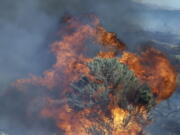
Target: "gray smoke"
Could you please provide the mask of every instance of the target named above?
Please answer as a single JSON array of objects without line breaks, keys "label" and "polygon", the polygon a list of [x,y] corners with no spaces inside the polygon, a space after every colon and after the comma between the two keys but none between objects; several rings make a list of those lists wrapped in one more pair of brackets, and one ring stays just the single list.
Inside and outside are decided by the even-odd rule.
[{"label": "gray smoke", "polygon": [[[1,87],[0,92],[0,134],[6,133],[10,135],[54,135],[57,131],[53,120],[49,119],[48,120],[37,116],[38,112],[44,103],[43,97],[49,94],[47,91],[41,88],[33,88],[26,93],[22,93],[10,86],[11,83],[20,78],[27,78],[29,74],[41,75],[44,70],[49,68],[55,61],[54,56],[49,52],[50,44],[59,37],[57,37],[58,28],[60,28],[60,18],[67,13],[74,15],[79,15],[89,13],[94,13],[101,18],[100,19],[105,28],[109,31],[116,32],[122,41],[129,45],[129,49],[136,48],[139,43],[150,40],[156,40],[175,44],[179,45],[179,27],[180,29],[179,20],[179,15],[180,11],[168,11],[160,9],[153,9],[128,0],[81,0],[13,0],[0,0],[0,63],[1,67],[0,72],[0,83]],[[179,115],[168,118],[156,115],[154,116],[158,116],[157,122],[148,129],[153,135],[160,135],[167,130],[175,134],[179,134],[180,123],[176,122]],[[170,100],[172,104],[179,102],[179,95],[178,91]],[[166,103],[161,103],[157,109],[162,110],[166,107]],[[175,123],[175,129],[168,129],[167,126],[172,124],[170,123]],[[30,103],[35,99],[39,99],[39,101],[35,101],[35,103]],[[27,114],[27,109],[32,115]],[[173,107],[179,107],[176,103]],[[162,44],[159,48],[164,47]],[[172,54],[167,51],[170,55]]]}]

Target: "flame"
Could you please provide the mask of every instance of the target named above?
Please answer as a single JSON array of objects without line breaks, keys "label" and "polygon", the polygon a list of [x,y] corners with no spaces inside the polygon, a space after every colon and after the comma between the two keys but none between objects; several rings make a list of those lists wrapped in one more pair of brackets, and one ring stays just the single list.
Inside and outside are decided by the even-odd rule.
[{"label": "flame", "polygon": [[[44,76],[42,77],[37,77],[32,75],[32,78],[28,79],[20,79],[14,84],[16,85],[29,83],[36,84],[47,87],[50,89],[59,85],[61,85],[61,87],[66,84],[69,85],[69,83],[75,80],[79,77],[80,73],[86,74],[88,71],[87,67],[85,63],[92,60],[90,59],[92,58],[88,58],[82,53],[85,49],[85,45],[84,45],[87,40],[90,39],[107,47],[107,46],[113,48],[121,50],[125,49],[125,44],[118,39],[115,34],[111,32],[107,32],[101,25],[99,20],[96,16],[92,15],[90,15],[91,21],[89,24],[84,24],[79,21],[78,18],[74,17],[70,18],[66,20],[68,25],[62,30],[60,30],[64,32],[69,30],[75,31],[62,37],[62,39],[52,44],[51,49],[54,54],[55,54],[56,58],[56,62],[50,70],[44,72]],[[59,74],[65,74],[64,78]],[[61,84],[59,84],[59,82],[64,82]]]},{"label": "flame", "polygon": [[[65,93],[71,90],[69,86],[72,82],[78,79],[83,74],[88,75],[89,71],[86,63],[94,59],[86,57],[84,53],[86,49],[85,45],[87,40],[90,40],[109,48],[114,50],[110,52],[101,52],[97,54],[98,57],[109,58],[116,57],[117,51],[122,51],[126,48],[124,43],[120,41],[117,37],[115,33],[109,32],[101,25],[99,20],[95,15],[90,15],[89,18],[90,18],[89,23],[85,23],[81,22],[79,18],[75,17],[65,18],[67,25],[60,33],[64,36],[59,40],[52,44],[51,49],[56,57],[56,62],[51,69],[44,72],[42,77],[39,77],[32,75],[32,77],[27,79],[20,79],[16,81],[15,85],[23,90],[29,84],[46,87],[51,90],[58,90],[62,92],[59,96],[59,99],[53,99],[48,97],[46,106],[41,112],[42,117],[49,117],[55,119],[57,127],[64,132],[64,135],[89,135],[87,129],[94,130],[90,128],[93,127],[97,128],[105,135],[138,135],[142,130],[144,126],[136,121],[134,115],[140,114],[146,121],[148,118],[147,110],[143,107],[137,108],[135,112],[129,112],[117,106],[112,104],[108,105],[108,109],[110,110],[110,114],[105,114],[97,104],[96,108],[87,109],[77,112],[72,109],[67,103]],[[176,73],[173,67],[168,60],[164,54],[157,50],[153,48],[149,48],[138,55],[130,52],[124,51],[122,55],[118,61],[128,65],[130,69],[134,72],[137,77],[148,84],[152,88],[153,92],[157,97],[157,101],[163,100],[171,96],[174,91],[176,87]],[[95,112],[99,115],[95,118],[87,118],[87,116],[92,114]]]},{"label": "flame", "polygon": [[99,26],[97,28],[97,41],[101,44],[105,45],[106,46],[110,45],[116,49],[124,50],[125,48],[125,44],[118,39],[115,33],[111,32],[107,32],[103,27]]},{"label": "flame", "polygon": [[[101,110],[98,111],[94,109],[86,109],[78,113],[73,111],[68,105],[64,105],[62,108],[53,110],[46,109],[41,112],[42,115],[46,117],[53,117],[57,122],[57,126],[61,129],[63,129],[65,135],[92,135],[86,130],[92,127],[96,127],[97,129],[101,131],[102,134],[107,135],[138,135],[140,131],[141,131],[143,126],[138,123],[134,121],[130,122],[126,125],[124,125],[126,118],[130,116],[131,114],[118,107],[111,109],[112,120],[105,116]],[[102,122],[107,125],[109,124],[109,128],[105,128],[105,126],[97,122],[95,118],[90,119],[92,118],[87,119],[86,116],[90,114],[94,114],[92,113],[95,112],[99,114],[99,118],[98,119]],[[147,119],[147,116],[144,110],[142,108],[142,112],[140,112],[138,109],[138,113],[141,113],[143,114],[145,119]]]},{"label": "flame", "polygon": [[170,97],[173,93],[174,92],[176,87],[176,83],[177,75],[174,68],[170,63],[166,56],[161,52],[153,48],[147,48],[139,55],[138,55],[128,52],[124,52],[122,56],[119,60],[123,63],[128,65],[131,70],[133,70],[137,77],[146,82],[151,88],[153,92],[157,97],[157,101],[161,101],[166,99]]}]

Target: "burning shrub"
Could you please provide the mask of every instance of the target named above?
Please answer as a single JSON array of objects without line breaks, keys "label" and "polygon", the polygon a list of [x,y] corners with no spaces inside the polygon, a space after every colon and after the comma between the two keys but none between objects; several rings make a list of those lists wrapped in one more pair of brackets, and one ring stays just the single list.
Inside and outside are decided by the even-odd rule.
[{"label": "burning shrub", "polygon": [[[51,47],[52,52],[55,54],[56,59],[56,63],[40,77],[36,76],[32,76],[32,78],[22,79],[17,80],[15,84],[19,89],[24,89],[30,84],[49,89],[47,98],[45,98],[47,102],[40,113],[44,117],[53,118],[58,129],[65,135],[142,135],[142,131],[149,121],[149,112],[155,104],[168,98],[172,95],[176,88],[176,81],[177,75],[173,67],[167,57],[161,52],[153,48],[148,48],[144,50],[139,54],[132,53],[124,50],[126,48],[125,44],[118,39],[116,34],[108,31],[101,25],[99,19],[93,15],[89,15],[90,19],[88,23],[83,22],[80,18],[74,17],[66,18],[67,26],[60,32],[61,40],[54,42]],[[98,57],[92,58],[87,57],[84,52],[87,48],[85,46],[87,39],[104,46],[99,50]],[[117,57],[120,51],[123,51],[121,57]],[[105,49],[111,50],[109,52],[101,52]]]},{"label": "burning shrub", "polygon": [[[100,109],[106,116],[111,122],[112,118],[112,113],[110,108],[118,107],[129,114],[125,117],[124,117],[121,124],[125,126],[132,122],[135,118],[138,123],[142,124],[146,123],[148,119],[144,119],[142,114],[140,110],[143,108],[148,111],[155,105],[155,99],[150,89],[147,85],[143,83],[136,77],[132,71],[130,71],[126,65],[121,63],[115,58],[95,58],[95,59],[87,64],[87,65],[90,70],[89,75],[85,75],[81,77],[78,81],[73,82],[71,85],[73,90],[67,94],[69,106],[76,112],[80,112],[87,109],[95,109],[93,110]],[[99,114],[94,112],[89,114],[85,117],[93,117],[93,120],[101,118],[102,113]],[[101,132],[96,128],[92,127],[88,132],[92,131],[90,134],[94,135],[94,132]],[[112,127],[105,122],[103,122],[108,128]],[[110,132],[111,135],[111,131]]]}]

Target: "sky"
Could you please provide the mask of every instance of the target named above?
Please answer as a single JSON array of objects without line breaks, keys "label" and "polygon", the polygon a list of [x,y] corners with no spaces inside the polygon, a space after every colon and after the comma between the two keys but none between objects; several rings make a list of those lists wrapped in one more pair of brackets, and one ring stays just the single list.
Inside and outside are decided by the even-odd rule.
[{"label": "sky", "polygon": [[178,0],[132,0],[139,3],[145,4],[152,7],[154,6],[158,6],[155,8],[159,8],[167,10],[180,10],[180,1]]},{"label": "sky", "polygon": [[180,20],[180,1],[178,0],[131,0],[134,2],[140,4],[144,11],[141,10],[139,14],[138,13],[140,21],[139,20],[137,21],[138,22],[134,21],[140,25],[143,30],[153,32],[159,32],[172,34],[176,35],[180,35],[180,24],[178,23]]}]

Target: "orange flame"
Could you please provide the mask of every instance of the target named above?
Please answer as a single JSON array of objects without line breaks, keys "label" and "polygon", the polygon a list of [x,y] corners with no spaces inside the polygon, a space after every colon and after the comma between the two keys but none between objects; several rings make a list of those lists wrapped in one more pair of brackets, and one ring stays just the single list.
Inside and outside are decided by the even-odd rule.
[{"label": "orange flame", "polygon": [[144,81],[150,86],[153,91],[153,93],[157,96],[157,100],[159,101],[164,100],[168,98],[172,95],[175,90],[176,86],[176,80],[177,76],[174,68],[170,63],[166,56],[161,52],[153,48],[148,48],[144,51],[140,53],[142,54],[138,55],[128,52],[124,52],[121,58],[120,57],[120,62],[121,62],[128,65],[130,69],[134,71],[138,78],[139,78]]},{"label": "orange flame", "polygon": [[[120,41],[115,35],[114,33],[110,32],[108,32],[100,25],[99,20],[96,16],[92,15],[89,16],[92,18],[91,23],[87,24],[82,24],[77,18],[73,17],[66,20],[68,24],[68,27],[64,29],[67,30],[72,29],[76,32],[73,32],[64,36],[61,40],[56,42],[52,44],[52,52],[55,54],[56,58],[56,62],[50,70],[44,72],[44,76],[42,77],[38,77],[34,76],[33,75],[31,79],[23,79],[17,80],[16,84],[23,84],[27,83],[38,84],[44,86],[45,86],[51,89],[59,85],[59,82],[64,82],[60,85],[68,84],[71,83],[68,81],[73,81],[77,79],[81,72],[82,73],[87,73],[88,71],[87,67],[86,67],[85,63],[91,60],[90,58],[86,58],[83,53],[85,49],[84,43],[85,45],[86,40],[90,39],[95,40],[95,42],[103,44],[104,46],[108,46],[117,49],[121,50],[125,49],[125,44]],[[62,78],[62,76],[58,74],[62,73],[66,75],[66,78]]]},{"label": "orange flame", "polygon": [[[84,53],[86,40],[90,39],[106,47],[115,49],[111,52],[100,52],[98,55],[99,57],[108,58],[116,57],[117,50],[121,51],[125,49],[125,44],[118,39],[114,33],[108,32],[100,25],[100,21],[96,16],[90,15],[91,20],[90,23],[82,23],[78,18],[72,17],[66,19],[67,27],[62,31],[66,33],[61,40],[56,42],[52,44],[52,51],[56,57],[56,62],[50,70],[45,71],[42,77],[33,76],[29,79],[21,79],[16,81],[15,85],[22,88],[28,84],[39,85],[47,88],[51,90],[55,89],[63,90],[59,100],[64,100],[59,107],[53,107],[56,102],[54,99],[48,98],[48,103],[46,107],[40,113],[45,117],[50,117],[56,119],[57,127],[64,131],[64,135],[89,135],[87,130],[91,127],[97,127],[102,131],[104,135],[136,135],[142,130],[143,126],[134,120],[126,125],[123,124],[131,118],[132,113],[134,116],[138,112],[140,114],[147,120],[147,111],[143,108],[137,108],[137,112],[136,112],[130,113],[116,106],[109,105],[109,109],[111,113],[110,116],[107,117],[103,111],[98,108],[85,109],[79,112],[75,112],[73,109],[68,106],[66,99],[64,95],[66,91],[70,91],[69,84],[74,81],[78,79],[82,74],[89,74],[89,69],[85,64],[93,59],[91,58],[85,57]],[[157,100],[160,101],[165,99],[172,95],[176,87],[176,73],[174,69],[164,54],[157,50],[153,48],[149,48],[143,52],[139,55],[133,53],[127,52],[123,52],[123,56],[119,58],[119,61],[123,63],[128,65],[131,70],[135,73],[137,77],[148,84],[152,88],[153,92],[157,97]],[[95,111],[98,115],[98,119],[104,123],[111,126],[105,129],[105,125],[99,124],[95,119],[91,120],[92,119],[85,117],[89,114],[93,114]]]}]

